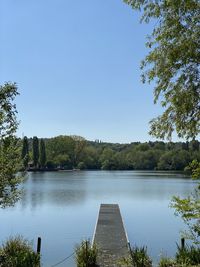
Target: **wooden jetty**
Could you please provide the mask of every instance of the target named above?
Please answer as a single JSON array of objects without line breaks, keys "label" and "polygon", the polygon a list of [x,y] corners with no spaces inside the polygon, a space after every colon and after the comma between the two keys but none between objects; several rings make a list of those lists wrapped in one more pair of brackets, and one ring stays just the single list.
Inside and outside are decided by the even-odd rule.
[{"label": "wooden jetty", "polygon": [[97,244],[98,250],[98,254],[97,263],[99,267],[118,267],[120,266],[119,262],[123,257],[127,257],[129,254],[129,244],[119,207],[117,204],[101,204],[98,218],[94,234],[93,243]]}]

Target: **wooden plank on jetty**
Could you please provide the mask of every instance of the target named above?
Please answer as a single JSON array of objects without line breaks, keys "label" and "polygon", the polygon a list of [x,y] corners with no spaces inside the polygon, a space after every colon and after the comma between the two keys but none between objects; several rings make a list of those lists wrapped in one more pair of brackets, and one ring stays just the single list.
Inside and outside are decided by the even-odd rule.
[{"label": "wooden plank on jetty", "polygon": [[128,240],[119,207],[117,204],[101,204],[98,218],[94,235],[93,242],[97,245],[98,249],[98,255],[97,262],[99,267],[116,267],[120,266],[119,262],[123,257],[127,257],[129,254]]}]

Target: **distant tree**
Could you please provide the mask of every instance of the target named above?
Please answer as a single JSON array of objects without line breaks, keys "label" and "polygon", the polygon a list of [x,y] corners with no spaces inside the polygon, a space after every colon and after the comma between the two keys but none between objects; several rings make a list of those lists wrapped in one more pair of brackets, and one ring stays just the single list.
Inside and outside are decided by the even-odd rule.
[{"label": "distant tree", "polygon": [[175,150],[176,144],[173,142],[171,141],[167,143],[167,149],[170,150]]},{"label": "distant tree", "polygon": [[[84,150],[84,153],[82,159],[84,163],[86,169],[100,169],[100,165],[101,165],[99,160],[100,154],[100,149],[96,146],[95,141],[94,146],[89,145],[88,144]],[[100,144],[100,142],[97,143]]]},{"label": "distant tree", "polygon": [[50,139],[46,141],[46,147],[47,161],[54,162],[56,166],[58,162],[58,158],[67,158],[69,168],[71,168],[73,167],[74,157],[75,143],[72,137],[68,136],[64,136],[62,135]]},{"label": "distant tree", "polygon": [[35,168],[39,167],[38,166],[39,160],[39,142],[37,136],[34,136],[33,139],[32,149],[33,151],[32,150],[33,159],[33,163]]},{"label": "distant tree", "polygon": [[170,140],[175,129],[179,137],[194,138],[199,134],[200,130],[200,68],[199,64],[200,60],[200,33],[199,20],[200,0],[157,0],[123,0],[134,9],[143,12],[142,21],[148,23],[151,19],[154,24],[153,30],[146,44],[150,51],[142,63],[142,68],[144,72],[142,76],[143,82],[147,81],[150,82],[154,81],[155,86],[154,91],[154,102],[157,103],[161,98],[161,106],[165,109],[162,115],[151,121],[151,125],[150,134],[158,138],[164,139],[166,137]]},{"label": "distant tree", "polygon": [[46,163],[46,150],[45,143],[43,139],[40,139],[40,146],[39,150],[40,148],[40,153],[39,157],[40,165],[43,169],[44,168]]},{"label": "distant tree", "polygon": [[116,152],[113,158],[114,158],[115,168],[115,169],[120,170],[129,170],[130,168],[129,163],[127,159],[126,154],[125,152]]},{"label": "distant tree", "polygon": [[56,166],[57,167],[67,169],[71,169],[72,167],[70,159],[68,155],[66,154],[60,154],[58,155],[54,158],[54,162]]},{"label": "distant tree", "polygon": [[189,142],[187,141],[188,142],[183,142],[182,144],[182,148],[183,150],[187,150],[188,152],[189,148]]},{"label": "distant tree", "polygon": [[197,140],[192,140],[191,142],[191,146],[193,151],[199,151],[199,141]]},{"label": "distant tree", "polygon": [[147,151],[151,148],[150,147],[148,143],[143,143],[139,144],[136,148],[136,150],[141,151]]},{"label": "distant tree", "polygon": [[146,151],[140,151],[136,154],[133,154],[132,163],[134,169],[147,170],[152,170],[156,168],[158,160],[158,158],[160,155],[160,151],[157,151],[150,150]]},{"label": "distant tree", "polygon": [[101,167],[104,170],[109,170],[116,169],[116,166],[114,158],[115,153],[114,150],[113,150],[109,148],[104,148],[104,149],[100,157]]},{"label": "distant tree", "polygon": [[75,168],[76,168],[83,152],[86,145],[86,141],[84,137],[79,136],[74,135],[70,137],[73,139],[75,146],[74,151],[73,166]]},{"label": "distant tree", "polygon": [[18,125],[16,114],[17,114],[16,106],[13,102],[16,96],[18,95],[17,86],[15,83],[6,83],[2,86],[0,86],[0,207],[4,207],[8,205],[12,205],[19,199],[20,195],[20,191],[18,187],[19,183],[22,181],[22,177],[19,175],[17,173],[21,166],[21,158],[19,146],[19,142],[15,135]]},{"label": "distant tree", "polygon": [[22,157],[24,168],[26,169],[28,167],[29,155],[29,151],[28,138],[25,136],[23,139],[22,150],[21,159]]},{"label": "distant tree", "polygon": [[185,166],[187,166],[189,163],[191,159],[189,154],[187,151],[183,150],[176,150],[172,151],[169,151],[165,153],[160,157],[157,168],[161,170],[183,170]]}]

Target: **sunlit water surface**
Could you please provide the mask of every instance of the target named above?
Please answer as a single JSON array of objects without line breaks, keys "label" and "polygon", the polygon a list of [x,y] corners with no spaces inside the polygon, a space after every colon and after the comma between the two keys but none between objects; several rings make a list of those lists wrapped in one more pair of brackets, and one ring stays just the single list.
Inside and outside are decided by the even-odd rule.
[{"label": "sunlit water surface", "polygon": [[[72,253],[76,244],[85,238],[92,238],[100,204],[103,203],[118,203],[120,208],[131,245],[144,245],[148,247],[149,253],[156,263],[161,253],[168,256],[174,255],[176,248],[176,244],[180,239],[180,230],[184,228],[182,221],[178,218],[174,216],[174,210],[169,207],[172,196],[177,195],[185,197],[192,191],[195,186],[195,182],[186,177],[181,174],[165,172],[141,171],[79,171],[75,172],[64,172],[30,173],[24,185],[24,195],[21,201],[13,208],[8,208],[0,211],[0,221],[1,229],[0,242],[11,236],[19,234],[33,241],[35,249],[38,235],[42,238],[42,262],[44,267],[50,267]],[[58,266],[75,266],[74,256]]]}]

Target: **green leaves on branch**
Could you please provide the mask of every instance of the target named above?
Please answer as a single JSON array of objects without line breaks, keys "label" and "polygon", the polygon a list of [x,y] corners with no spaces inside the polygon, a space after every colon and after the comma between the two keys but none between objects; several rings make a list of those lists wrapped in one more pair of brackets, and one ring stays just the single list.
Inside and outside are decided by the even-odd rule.
[{"label": "green leaves on branch", "polygon": [[35,252],[34,251],[31,244],[26,240],[20,236],[16,236],[18,237],[12,237],[5,242],[0,248],[0,266],[3,267],[39,267],[40,265],[40,255]]},{"label": "green leaves on branch", "polygon": [[13,205],[19,199],[21,192],[18,187],[19,183],[22,182],[22,177],[20,177],[17,173],[21,166],[20,152],[20,148],[18,140],[14,137],[7,137],[2,139],[1,138],[0,145],[0,207],[3,207]]},{"label": "green leaves on branch", "polygon": [[15,104],[13,102],[15,98],[18,95],[16,83],[7,83],[3,86],[0,86],[0,207],[4,207],[8,205],[13,205],[18,199],[20,195],[20,191],[18,186],[22,179],[17,173],[21,166],[21,153],[20,146],[18,140],[15,136],[15,134],[18,124],[16,116],[17,112]]},{"label": "green leaves on branch", "polygon": [[[200,243],[200,185],[199,183],[197,187],[195,190],[191,195],[184,199],[179,198],[181,197],[175,196],[173,197],[171,205],[175,210],[175,214],[180,216],[186,224],[188,227],[188,231],[189,232],[185,233],[185,237],[191,239],[194,243],[199,245]],[[200,178],[200,164],[197,160],[193,160],[189,165],[187,168],[191,170],[193,179],[197,179]]]},{"label": "green leaves on branch", "polygon": [[16,83],[5,83],[5,85],[4,86],[0,86],[0,137],[3,138],[8,137],[11,135],[15,134],[16,130],[17,130],[18,124],[16,116],[17,113],[16,106],[13,102],[14,98],[19,94],[17,91],[17,87]]},{"label": "green leaves on branch", "polygon": [[76,247],[75,253],[76,255],[76,259],[77,267],[94,267],[96,266],[98,250],[95,244],[91,245],[90,241],[86,240],[83,240],[80,245]]},{"label": "green leaves on branch", "polygon": [[194,160],[189,164],[188,168],[191,170],[193,179],[199,179],[200,177],[200,162],[196,161],[198,160]]},{"label": "green leaves on branch", "polygon": [[186,234],[185,236],[190,239],[196,244],[200,244],[200,226],[199,222],[200,218],[200,188],[198,187],[193,194],[184,199],[179,198],[181,197],[175,196],[173,197],[171,205],[176,210],[175,214],[180,216],[186,224],[187,225],[189,230]]},{"label": "green leaves on branch", "polygon": [[176,130],[179,137],[191,138],[195,138],[200,131],[200,70],[199,66],[200,58],[200,29],[199,25],[200,17],[200,4],[199,0],[180,0],[176,1],[172,0],[160,0],[156,1],[152,0],[123,0],[134,9],[142,11],[143,15],[141,20],[148,23],[151,20],[155,21],[155,26],[146,44],[150,51],[142,63],[143,75],[142,73],[143,82],[155,82],[154,95],[154,102],[157,103],[159,99],[164,110],[163,114],[151,121],[150,134],[158,138],[165,139],[163,138],[171,139],[173,130]]}]

